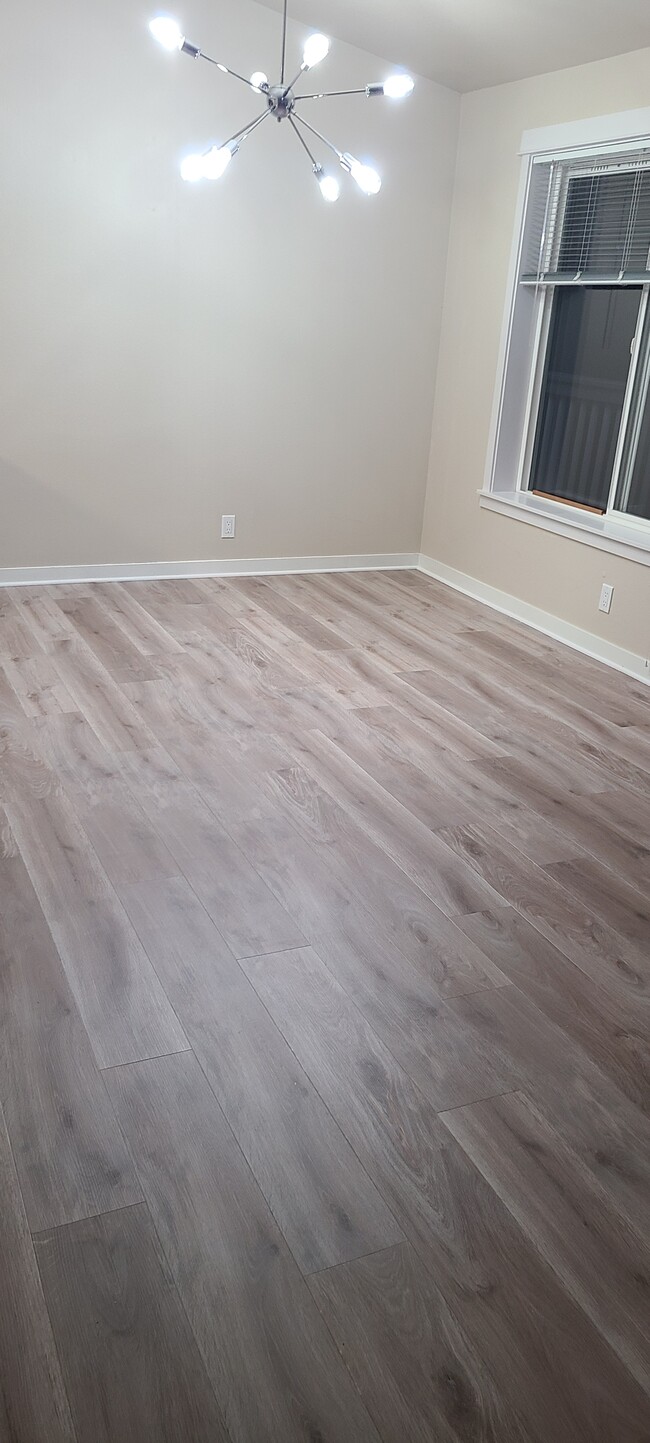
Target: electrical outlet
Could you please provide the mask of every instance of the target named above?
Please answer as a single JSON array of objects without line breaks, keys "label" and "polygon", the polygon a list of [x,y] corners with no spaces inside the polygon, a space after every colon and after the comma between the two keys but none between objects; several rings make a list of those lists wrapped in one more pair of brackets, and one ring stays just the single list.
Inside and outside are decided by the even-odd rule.
[{"label": "electrical outlet", "polygon": [[235,534],[235,515],[222,515],[221,522],[221,538],[234,538]]},{"label": "electrical outlet", "polygon": [[613,595],[614,589],[613,585],[607,583],[603,583],[600,596],[599,606],[599,610],[605,613],[609,613],[611,609]]}]

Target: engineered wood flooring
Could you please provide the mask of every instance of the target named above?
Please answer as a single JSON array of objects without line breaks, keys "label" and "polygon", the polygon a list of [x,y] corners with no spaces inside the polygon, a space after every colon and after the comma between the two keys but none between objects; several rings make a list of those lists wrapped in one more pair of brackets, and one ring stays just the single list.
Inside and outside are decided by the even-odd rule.
[{"label": "engineered wood flooring", "polygon": [[650,690],[413,571],[6,588],[0,598],[0,1443],[504,1443],[650,1443]]}]

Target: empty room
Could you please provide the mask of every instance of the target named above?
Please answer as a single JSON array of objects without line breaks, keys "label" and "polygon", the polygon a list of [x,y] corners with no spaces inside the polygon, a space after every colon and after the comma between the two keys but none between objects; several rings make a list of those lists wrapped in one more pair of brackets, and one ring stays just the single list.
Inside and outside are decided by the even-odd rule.
[{"label": "empty room", "polygon": [[157,11],[158,0],[26,0],[5,22],[0,71],[3,154],[0,297],[0,1443],[650,1443],[650,9],[641,0],[184,0]]}]

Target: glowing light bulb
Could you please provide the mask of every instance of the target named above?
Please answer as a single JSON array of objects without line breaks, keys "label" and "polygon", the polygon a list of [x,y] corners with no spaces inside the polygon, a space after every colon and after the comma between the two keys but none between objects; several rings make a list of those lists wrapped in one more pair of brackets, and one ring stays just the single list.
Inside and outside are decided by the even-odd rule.
[{"label": "glowing light bulb", "polygon": [[202,179],[204,175],[204,156],[199,154],[190,154],[183,158],[180,169],[181,177],[187,182],[196,182]]},{"label": "glowing light bulb", "polygon": [[235,151],[230,145],[220,147],[212,147],[202,158],[202,174],[207,179],[217,179],[222,176],[233,158]]},{"label": "glowing light bulb", "polygon": [[183,48],[184,37],[178,23],[170,17],[160,16],[153,19],[149,24],[149,29],[153,37],[166,49],[170,51]]},{"label": "glowing light bulb", "polygon": [[340,193],[340,185],[337,178],[322,172],[318,177],[318,181],[323,198],[328,202],[334,202],[338,200]]},{"label": "glowing light bulb", "polygon": [[303,68],[308,70],[323,60],[329,52],[331,42],[326,36],[320,33],[315,33],[308,38],[305,44],[303,52]]},{"label": "glowing light bulb", "polygon": [[254,72],[250,78],[250,83],[258,92],[262,92],[263,88],[268,88],[269,83],[268,78],[263,72]]},{"label": "glowing light bulb", "polygon": [[364,164],[349,153],[344,153],[340,158],[342,167],[350,173],[358,186],[367,195],[377,194],[381,188],[381,178],[376,170],[370,166]]},{"label": "glowing light bulb", "polygon": [[395,99],[402,99],[411,95],[414,89],[415,82],[409,75],[402,73],[398,73],[387,78],[383,85],[383,92],[385,96]]}]

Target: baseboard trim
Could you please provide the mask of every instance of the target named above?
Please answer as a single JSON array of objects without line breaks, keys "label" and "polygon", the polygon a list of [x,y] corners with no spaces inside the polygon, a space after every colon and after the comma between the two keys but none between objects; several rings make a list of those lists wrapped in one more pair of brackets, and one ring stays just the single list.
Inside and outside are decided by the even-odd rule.
[{"label": "baseboard trim", "polygon": [[85,582],[188,578],[340,571],[415,568],[418,564],[418,553],[355,554],[354,555],[205,560],[158,563],[137,563],[76,566],[56,566],[0,568],[0,586],[13,586]]},{"label": "baseboard trim", "polygon": [[418,553],[371,554],[186,561],[159,563],[104,564],[87,566],[57,566],[0,568],[0,587],[92,582],[246,576],[368,570],[417,569],[450,587],[561,642],[577,651],[650,685],[650,660],[618,646],[434,559]]},{"label": "baseboard trim", "polygon": [[422,554],[418,561],[418,569],[456,590],[495,609],[594,659],[650,685],[650,660],[616,645],[586,630],[573,625],[543,610]]}]

